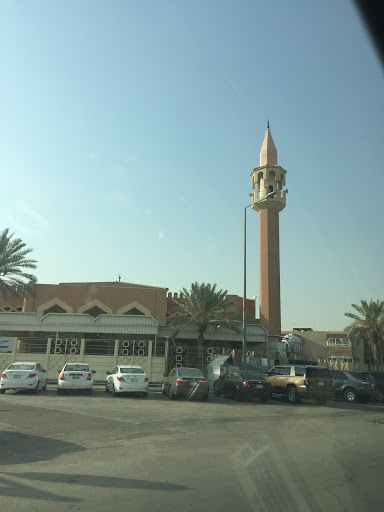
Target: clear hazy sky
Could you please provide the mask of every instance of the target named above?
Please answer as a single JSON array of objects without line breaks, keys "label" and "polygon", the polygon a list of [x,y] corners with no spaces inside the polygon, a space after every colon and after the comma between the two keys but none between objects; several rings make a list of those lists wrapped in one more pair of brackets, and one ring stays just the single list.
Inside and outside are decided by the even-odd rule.
[{"label": "clear hazy sky", "polygon": [[[1,92],[0,97],[0,158],[2,201],[1,228],[8,227],[36,251],[38,282],[115,281],[120,271],[123,281],[168,287],[173,293],[195,281],[214,282],[231,293],[242,295],[243,263],[243,217],[251,189],[250,173],[258,164],[268,116],[280,163],[287,171],[287,207],[280,215],[282,329],[303,326],[324,330],[342,329],[349,323],[343,312],[362,299],[384,299],[383,114],[384,75],[369,38],[351,2],[344,0],[303,1],[191,0],[1,0],[0,9]],[[258,214],[248,208],[248,297],[258,296]]]}]

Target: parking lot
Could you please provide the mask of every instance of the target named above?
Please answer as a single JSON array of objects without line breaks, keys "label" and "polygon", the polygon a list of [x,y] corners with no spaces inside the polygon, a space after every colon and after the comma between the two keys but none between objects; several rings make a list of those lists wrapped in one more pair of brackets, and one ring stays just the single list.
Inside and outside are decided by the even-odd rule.
[{"label": "parking lot", "polygon": [[57,395],[52,385],[47,391],[34,395],[24,392],[11,391],[0,397],[0,457],[1,475],[0,492],[3,509],[23,511],[107,511],[117,508],[144,511],[178,510],[183,511],[281,511],[344,511],[377,510],[377,503],[382,494],[384,456],[381,447],[384,434],[384,406],[378,403],[350,404],[334,401],[323,407],[316,406],[312,400],[294,406],[282,400],[272,400],[265,405],[258,402],[239,402],[210,395],[208,402],[171,401],[155,389],[150,392],[148,398],[124,397],[114,398],[100,387],[95,388],[92,396],[77,394]]}]

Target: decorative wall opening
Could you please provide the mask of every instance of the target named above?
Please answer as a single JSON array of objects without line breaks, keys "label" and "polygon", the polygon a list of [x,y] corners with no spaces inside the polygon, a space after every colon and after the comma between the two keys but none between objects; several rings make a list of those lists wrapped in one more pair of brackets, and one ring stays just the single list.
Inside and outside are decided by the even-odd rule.
[{"label": "decorative wall opening", "polygon": [[22,308],[21,306],[17,307],[5,306],[1,308],[0,307],[0,311],[7,312],[22,312]]},{"label": "decorative wall opening", "polygon": [[99,307],[97,306],[93,306],[93,307],[83,312],[85,314],[87,314],[95,318],[103,314],[107,314],[107,312],[103,310]]},{"label": "decorative wall opening", "polygon": [[36,311],[38,315],[44,315],[48,313],[73,313],[73,308],[58,297],[54,297],[54,298],[38,306]]},{"label": "decorative wall opening", "polygon": [[151,311],[137,301],[133,301],[128,304],[122,307],[117,310],[117,314],[122,315],[128,314],[129,315],[144,315],[149,316],[151,315]]},{"label": "decorative wall opening", "polygon": [[81,348],[81,338],[55,338],[51,340],[51,347],[50,354],[64,354],[79,355]]},{"label": "decorative wall opening", "polygon": [[136,308],[134,308],[130,309],[130,310],[123,313],[125,315],[144,315],[144,313]]},{"label": "decorative wall opening", "polygon": [[43,314],[45,315],[49,313],[67,313],[67,311],[63,308],[57,304],[53,305],[55,306],[52,306],[44,311]]},{"label": "decorative wall opening", "polygon": [[143,340],[119,340],[118,355],[120,356],[148,356],[149,341]]}]

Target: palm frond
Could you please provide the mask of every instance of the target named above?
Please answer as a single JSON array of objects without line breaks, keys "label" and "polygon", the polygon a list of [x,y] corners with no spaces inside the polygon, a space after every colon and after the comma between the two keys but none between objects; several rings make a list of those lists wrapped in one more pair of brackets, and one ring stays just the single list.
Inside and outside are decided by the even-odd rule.
[{"label": "palm frond", "polygon": [[36,282],[36,276],[25,270],[36,269],[37,261],[26,257],[34,250],[30,248],[27,248],[25,243],[19,238],[13,238],[14,233],[9,234],[9,229],[5,228],[0,235],[0,298],[5,299],[9,296],[31,293],[32,289],[30,283]]},{"label": "palm frond", "polygon": [[168,320],[174,323],[179,329],[179,333],[187,324],[193,324],[202,336],[209,324],[220,324],[232,330],[238,331],[238,322],[235,321],[233,314],[226,310],[233,304],[227,297],[227,290],[217,290],[217,284],[193,282],[189,290],[183,288],[180,293],[180,298],[173,298],[173,300],[179,307],[180,311],[169,317]]}]

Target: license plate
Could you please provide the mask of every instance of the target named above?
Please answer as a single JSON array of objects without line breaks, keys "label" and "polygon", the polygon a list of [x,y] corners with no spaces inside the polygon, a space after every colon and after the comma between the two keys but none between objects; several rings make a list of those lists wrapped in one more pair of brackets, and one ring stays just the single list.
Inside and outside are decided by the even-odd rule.
[{"label": "license plate", "polygon": [[256,384],[256,388],[259,389],[263,389],[264,386],[261,384]]},{"label": "license plate", "polygon": [[72,379],[79,379],[79,376],[75,375],[76,376],[72,376]]},{"label": "license plate", "polygon": [[324,382],[318,382],[318,386],[324,386]]},{"label": "license plate", "polygon": [[137,382],[138,382],[138,379],[136,378],[132,378],[131,381],[132,383]]},{"label": "license plate", "polygon": [[14,375],[13,378],[16,379],[21,379],[21,376],[19,375]]}]

